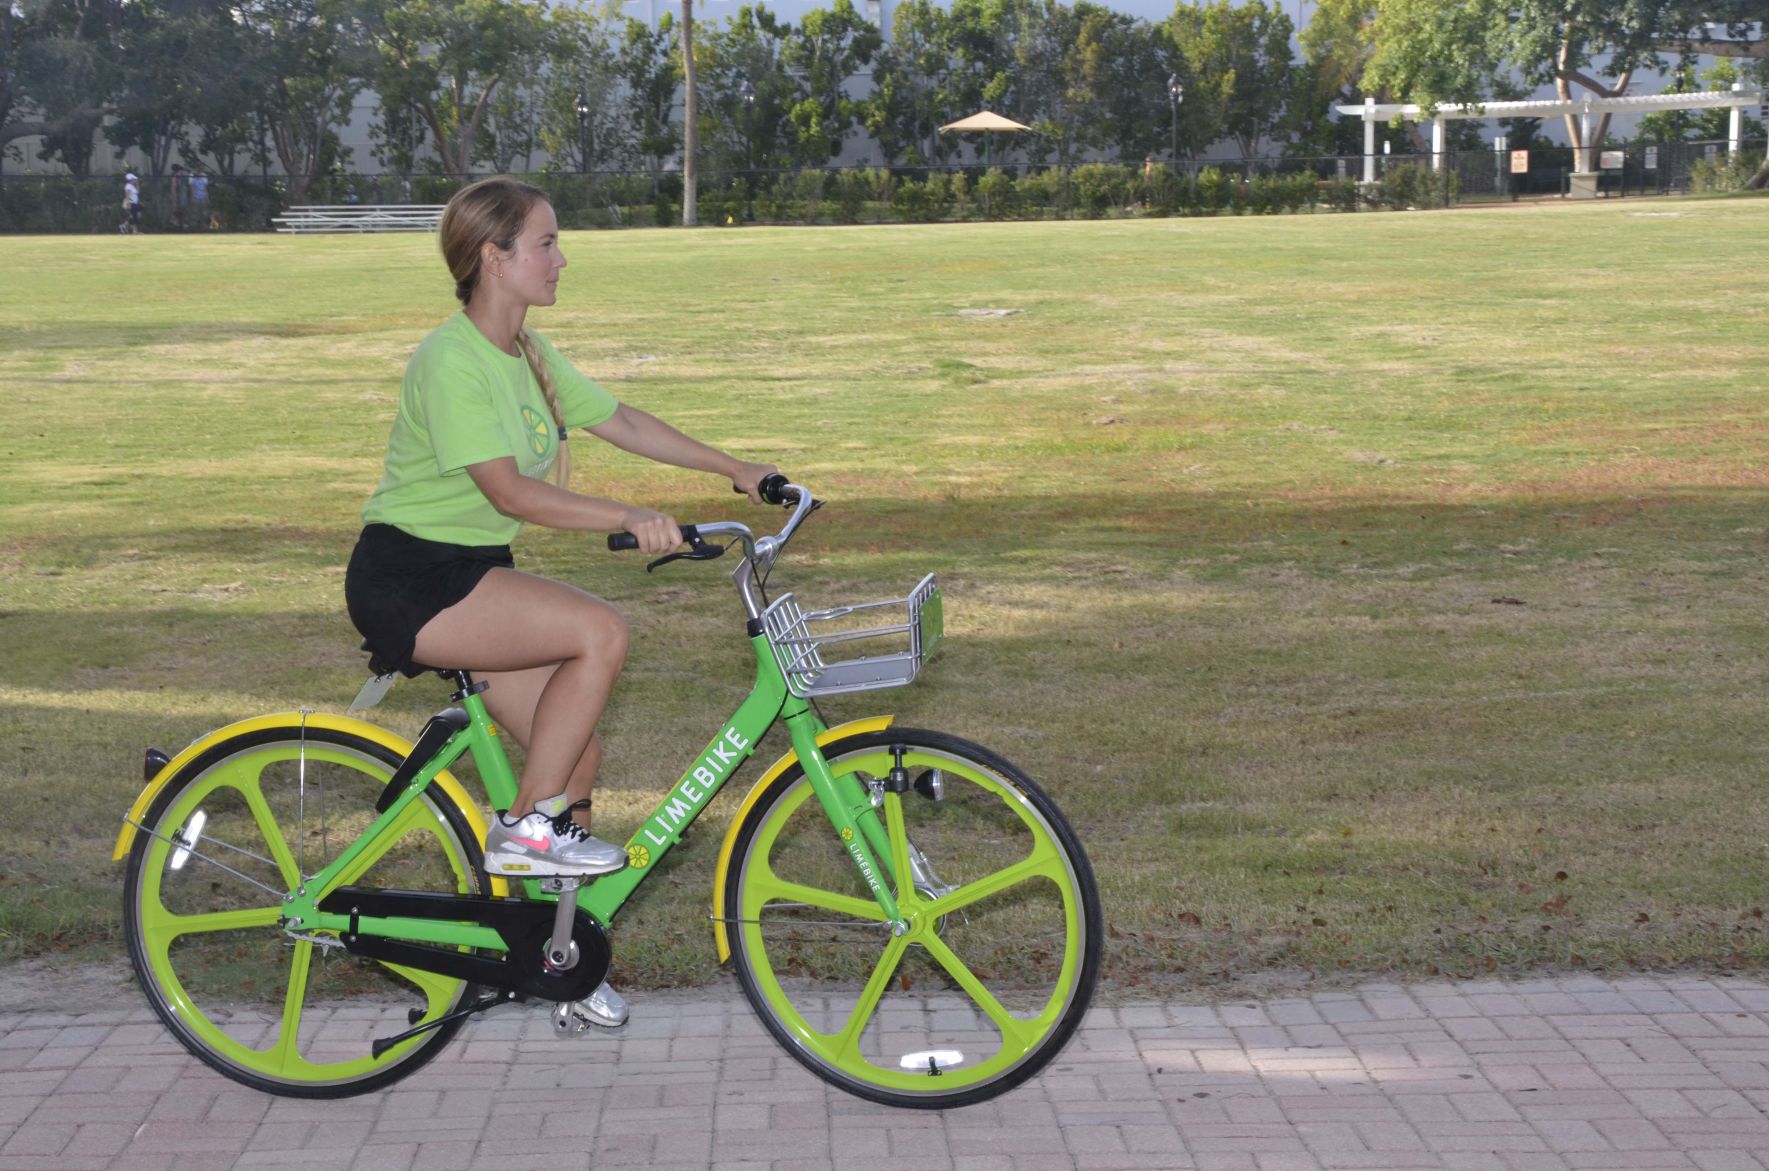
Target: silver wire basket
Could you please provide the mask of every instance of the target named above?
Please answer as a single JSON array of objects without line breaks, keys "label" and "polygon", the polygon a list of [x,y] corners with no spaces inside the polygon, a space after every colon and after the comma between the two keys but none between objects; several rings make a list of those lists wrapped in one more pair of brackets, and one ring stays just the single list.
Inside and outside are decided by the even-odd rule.
[{"label": "silver wire basket", "polygon": [[784,594],[763,613],[764,631],[793,695],[805,697],[897,687],[911,683],[943,637],[943,605],[936,574],[928,574],[907,597],[806,612],[792,593]]}]

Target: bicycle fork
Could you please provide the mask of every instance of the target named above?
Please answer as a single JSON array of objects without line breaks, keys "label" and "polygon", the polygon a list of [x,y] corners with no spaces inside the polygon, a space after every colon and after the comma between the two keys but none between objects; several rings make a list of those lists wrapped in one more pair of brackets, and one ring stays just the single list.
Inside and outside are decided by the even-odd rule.
[{"label": "bicycle fork", "polygon": [[821,725],[800,700],[799,711],[783,715],[795,752],[817,798],[840,837],[842,844],[895,935],[906,934],[908,927],[892,891],[895,873],[888,835],[869,793],[862,786],[846,791],[832,773],[815,739]]}]

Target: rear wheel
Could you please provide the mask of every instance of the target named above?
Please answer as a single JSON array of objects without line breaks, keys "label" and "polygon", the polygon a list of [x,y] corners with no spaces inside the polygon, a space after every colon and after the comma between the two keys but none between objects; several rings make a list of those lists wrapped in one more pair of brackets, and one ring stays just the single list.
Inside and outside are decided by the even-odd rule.
[{"label": "rear wheel", "polygon": [[740,984],[767,1028],[793,1056],[818,1076],[860,1097],[896,1106],[944,1108],[993,1098],[1031,1077],[1058,1053],[1085,1014],[1097,980],[1103,927],[1095,879],[1078,839],[1049,798],[1016,767],[985,749],[939,732],[894,729],[839,740],[823,750],[837,781],[855,800],[891,773],[899,759],[912,784],[904,793],[883,792],[879,813],[891,847],[885,865],[908,930],[894,936],[796,763],[772,783],[741,824],[725,880],[726,914]]},{"label": "rear wheel", "polygon": [[[292,724],[231,736],[182,767],[149,809],[130,853],[125,889],[124,928],[135,973],[161,1020],[193,1054],[230,1078],[263,1091],[299,1097],[341,1097],[373,1090],[414,1071],[447,1044],[462,1022],[449,1022],[372,1056],[372,1042],[444,1015],[471,999],[474,987],[461,980],[349,955],[333,935],[281,926],[282,898],[339,855],[374,821],[376,800],[401,757],[380,744],[340,731]],[[483,889],[480,847],[463,813],[433,784],[349,866],[337,883],[469,894]]]}]

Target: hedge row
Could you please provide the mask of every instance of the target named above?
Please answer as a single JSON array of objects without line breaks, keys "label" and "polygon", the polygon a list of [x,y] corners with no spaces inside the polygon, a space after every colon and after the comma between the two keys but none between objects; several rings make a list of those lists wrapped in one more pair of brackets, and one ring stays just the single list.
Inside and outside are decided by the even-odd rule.
[{"label": "hedge row", "polygon": [[[700,184],[697,207],[702,224],[913,222],[995,219],[1101,218],[1111,216],[1246,215],[1449,206],[1458,198],[1456,175],[1409,164],[1393,166],[1378,184],[1368,188],[1348,180],[1322,180],[1309,172],[1247,178],[1209,166],[1190,176],[1159,167],[1088,164],[1015,176],[1004,171],[896,172],[878,168],[705,176]],[[680,223],[682,187],[680,176],[537,174],[525,177],[548,192],[563,226],[583,228]],[[117,179],[9,178],[0,183],[0,232],[116,232],[121,221],[121,185]],[[345,176],[318,181],[307,193],[305,203],[444,203],[461,184],[434,175],[392,180]],[[210,183],[212,222],[185,227],[243,231],[266,230],[288,201],[281,182],[216,178]],[[163,181],[146,180],[143,186],[143,229],[152,232],[173,231],[170,194]]]}]

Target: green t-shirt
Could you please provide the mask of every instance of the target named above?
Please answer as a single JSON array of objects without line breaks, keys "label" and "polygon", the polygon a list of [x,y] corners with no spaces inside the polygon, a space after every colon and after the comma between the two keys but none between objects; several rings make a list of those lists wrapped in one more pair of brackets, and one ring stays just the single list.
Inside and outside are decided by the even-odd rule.
[{"label": "green t-shirt", "polygon": [[[363,524],[385,523],[427,540],[475,546],[508,544],[523,524],[497,511],[465,471],[472,464],[513,456],[522,474],[542,479],[551,473],[558,452],[557,426],[525,357],[506,354],[490,342],[462,312],[454,315],[423,339],[406,368],[382,478],[362,513]],[[584,376],[542,336],[533,334],[540,357],[551,374],[566,427],[594,427],[613,416],[619,403],[604,389]]]}]

